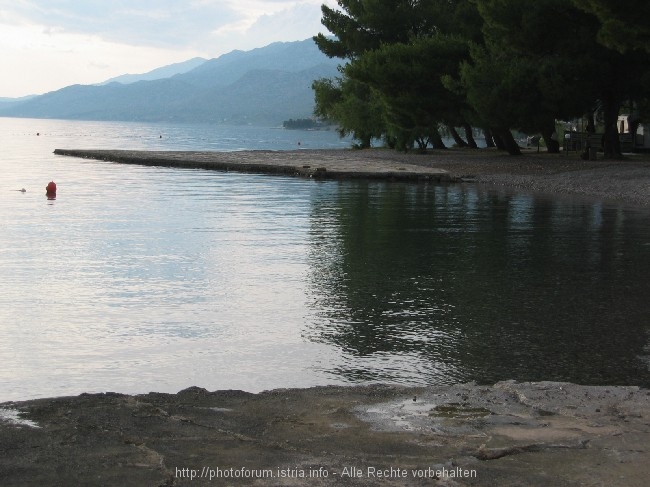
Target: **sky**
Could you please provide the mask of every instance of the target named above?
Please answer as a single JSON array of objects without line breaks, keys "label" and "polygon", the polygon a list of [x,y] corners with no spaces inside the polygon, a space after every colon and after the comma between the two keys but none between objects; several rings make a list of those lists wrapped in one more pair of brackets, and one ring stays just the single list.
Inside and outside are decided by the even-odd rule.
[{"label": "sky", "polygon": [[209,59],[236,49],[247,50],[268,45],[273,42],[303,40],[321,32],[329,34],[320,22],[322,3],[336,8],[335,0],[32,0],[0,0],[0,90],[0,97],[17,97],[48,92],[70,85],[98,83],[119,75],[144,73],[156,68],[200,56]]}]

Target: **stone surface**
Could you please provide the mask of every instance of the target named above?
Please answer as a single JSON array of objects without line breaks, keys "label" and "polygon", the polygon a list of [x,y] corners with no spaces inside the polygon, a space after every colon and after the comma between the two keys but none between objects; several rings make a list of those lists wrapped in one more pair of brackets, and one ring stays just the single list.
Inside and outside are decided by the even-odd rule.
[{"label": "stone surface", "polygon": [[217,485],[330,485],[543,486],[645,486],[650,475],[650,391],[633,387],[600,387],[548,382],[534,383],[501,382],[489,387],[471,384],[420,388],[407,388],[382,385],[279,390],[254,394],[238,391],[211,392],[193,387],[174,395],[154,393],[132,396],[111,393],[1,404],[0,420],[0,478],[3,486],[55,485],[186,486]]},{"label": "stone surface", "polygon": [[335,150],[263,151],[204,152],[198,151],[147,151],[105,150],[76,150],[56,149],[55,154],[134,164],[208,169],[228,171],[283,174],[307,177],[335,179],[348,178],[373,178],[378,179],[450,181],[454,179],[447,171],[436,168],[416,165],[408,162],[354,156],[369,154],[355,151]]}]

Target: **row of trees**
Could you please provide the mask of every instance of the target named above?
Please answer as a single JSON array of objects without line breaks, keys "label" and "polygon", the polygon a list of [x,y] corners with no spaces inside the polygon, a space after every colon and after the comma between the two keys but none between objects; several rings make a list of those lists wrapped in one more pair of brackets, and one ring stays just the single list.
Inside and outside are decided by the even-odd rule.
[{"label": "row of trees", "polygon": [[[352,134],[361,147],[368,147],[372,138],[383,138],[389,146],[404,150],[414,146],[444,148],[439,128],[446,126],[458,145],[475,147],[471,126],[483,128],[488,146],[495,145],[513,154],[521,153],[510,131],[514,129],[531,134],[541,134],[550,152],[560,151],[555,132],[556,121],[588,116],[588,130],[595,131],[594,117],[598,117],[604,128],[604,149],[607,157],[620,154],[616,122],[622,106],[640,121],[650,113],[650,4],[647,0],[420,0],[338,0],[338,10],[322,5],[322,23],[334,36],[319,35],[314,38],[320,50],[329,56],[342,59],[339,78],[317,80],[313,85],[316,101],[316,115],[336,121],[342,135]],[[456,127],[464,128],[465,140],[458,134]]]}]

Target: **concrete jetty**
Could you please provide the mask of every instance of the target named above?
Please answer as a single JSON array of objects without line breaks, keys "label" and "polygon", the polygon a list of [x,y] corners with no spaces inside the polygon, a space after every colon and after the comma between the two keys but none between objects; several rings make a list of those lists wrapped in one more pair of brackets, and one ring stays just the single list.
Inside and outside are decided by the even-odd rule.
[{"label": "concrete jetty", "polygon": [[218,152],[214,151],[155,151],[55,149],[54,154],[131,164],[185,168],[197,168],[213,170],[288,175],[328,179],[384,179],[400,181],[418,181],[451,182],[459,179],[444,169],[413,164],[393,151],[394,157],[373,157],[364,151],[342,150],[247,151]]}]

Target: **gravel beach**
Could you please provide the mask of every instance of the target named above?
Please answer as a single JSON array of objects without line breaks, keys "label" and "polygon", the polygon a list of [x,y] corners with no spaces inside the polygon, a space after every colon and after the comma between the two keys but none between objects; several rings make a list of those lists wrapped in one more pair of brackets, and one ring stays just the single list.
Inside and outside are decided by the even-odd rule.
[{"label": "gravel beach", "polygon": [[577,195],[612,202],[628,203],[635,206],[650,207],[650,155],[644,154],[627,155],[623,160],[583,160],[575,153],[548,154],[525,150],[522,156],[513,157],[497,151],[455,151],[451,150],[423,156],[420,160],[416,154],[410,158],[413,164],[439,167],[465,179],[472,179],[477,183],[502,186],[550,194],[565,195]]}]

